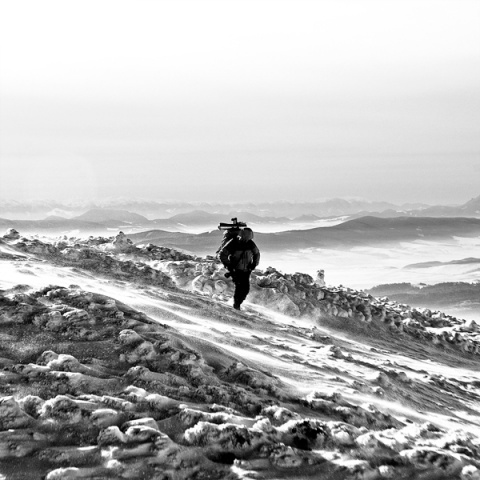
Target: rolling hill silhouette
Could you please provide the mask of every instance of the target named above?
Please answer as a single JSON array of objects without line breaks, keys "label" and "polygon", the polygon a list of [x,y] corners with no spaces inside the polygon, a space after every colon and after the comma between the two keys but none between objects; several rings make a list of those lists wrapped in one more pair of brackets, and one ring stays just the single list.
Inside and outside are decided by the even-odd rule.
[{"label": "rolling hill silhouette", "polygon": [[[284,232],[263,234],[255,233],[255,239],[262,248],[271,251],[290,249],[321,248],[350,248],[361,246],[385,245],[407,241],[443,239],[457,237],[472,237],[480,235],[480,219],[466,218],[439,218],[403,217],[386,219],[375,217],[361,217],[363,218],[348,221],[338,225],[305,230],[295,230]],[[160,231],[153,230],[127,235],[135,244],[163,242],[167,241],[169,246],[185,249],[197,254],[203,254],[215,252],[222,235],[220,231],[214,231],[197,235],[191,234],[170,234]]]}]

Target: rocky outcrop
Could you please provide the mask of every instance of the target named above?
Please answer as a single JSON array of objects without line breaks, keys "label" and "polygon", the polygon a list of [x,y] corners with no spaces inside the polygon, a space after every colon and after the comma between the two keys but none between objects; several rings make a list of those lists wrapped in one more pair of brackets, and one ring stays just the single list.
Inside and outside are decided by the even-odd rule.
[{"label": "rocky outcrop", "polygon": [[5,241],[6,240],[18,240],[20,237],[20,235],[18,231],[13,228],[11,228],[7,230],[3,237]]},{"label": "rocky outcrop", "polygon": [[[130,245],[129,240],[124,242],[124,236],[120,235],[107,240],[101,238],[88,240],[68,239],[64,238],[54,243],[49,243],[33,238],[20,238],[9,242],[17,251],[36,255],[60,266],[69,266],[83,269],[111,279],[123,280],[127,278],[140,283],[168,288],[174,288],[175,284],[170,278],[161,271],[140,260],[147,258],[155,258],[155,253],[139,251],[137,257],[133,256],[137,248]],[[161,253],[161,258],[165,257]]]},{"label": "rocky outcrop", "polygon": [[112,243],[111,242],[112,249],[118,252],[129,253],[133,252],[135,248],[132,241],[126,237],[126,236],[123,232],[119,232],[115,237]]},{"label": "rocky outcrop", "polygon": [[[385,324],[393,333],[404,334],[445,347],[453,347],[472,354],[480,354],[480,327],[476,322],[462,320],[450,315],[424,308],[415,308],[394,302],[385,297],[378,299],[364,292],[341,286],[337,287],[320,286],[321,281],[306,274],[284,274],[269,266],[265,271],[255,270],[252,274],[249,301],[266,307],[272,310],[294,317],[306,317],[315,319],[322,323],[322,318],[335,318],[364,323],[375,322]],[[187,261],[167,262],[160,267],[173,278],[177,285],[220,300],[228,300],[233,294],[233,282],[224,276],[226,271],[221,264],[212,259],[197,262]]]}]

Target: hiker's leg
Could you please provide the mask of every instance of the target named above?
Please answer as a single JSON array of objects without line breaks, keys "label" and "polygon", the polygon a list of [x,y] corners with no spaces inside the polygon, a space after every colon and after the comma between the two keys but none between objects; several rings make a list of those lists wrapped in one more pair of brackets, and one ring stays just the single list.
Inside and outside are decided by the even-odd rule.
[{"label": "hiker's leg", "polygon": [[249,272],[239,272],[237,278],[236,288],[234,298],[235,304],[239,306],[244,301],[248,294],[250,289],[250,276]]},{"label": "hiker's leg", "polygon": [[240,296],[241,288],[240,278],[237,271],[233,271],[232,274],[232,279],[234,283],[235,286],[233,300],[234,298],[234,308],[239,309],[240,304],[239,301]]},{"label": "hiker's leg", "polygon": [[249,293],[250,289],[250,273],[248,272],[245,273],[243,288],[242,293],[243,291],[244,298],[243,296],[243,301],[245,300]]},{"label": "hiker's leg", "polygon": [[235,283],[234,302],[234,306],[235,308],[240,307],[240,306],[244,299],[242,284],[241,280],[239,278]]}]

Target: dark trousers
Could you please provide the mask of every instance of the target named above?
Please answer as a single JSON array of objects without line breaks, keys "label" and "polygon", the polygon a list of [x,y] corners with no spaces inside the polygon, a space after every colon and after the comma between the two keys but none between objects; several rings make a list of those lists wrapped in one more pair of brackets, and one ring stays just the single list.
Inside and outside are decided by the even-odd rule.
[{"label": "dark trousers", "polygon": [[234,303],[239,306],[244,301],[248,294],[250,289],[250,276],[251,272],[249,271],[235,270],[232,274],[232,279],[235,285],[234,299]]}]

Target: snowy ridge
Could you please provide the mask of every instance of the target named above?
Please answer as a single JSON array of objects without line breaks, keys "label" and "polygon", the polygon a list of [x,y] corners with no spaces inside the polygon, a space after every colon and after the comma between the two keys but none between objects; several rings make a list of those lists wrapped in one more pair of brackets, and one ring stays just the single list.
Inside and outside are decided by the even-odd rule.
[{"label": "snowy ridge", "polygon": [[293,478],[352,479],[480,479],[480,356],[480,336],[477,324],[437,312],[412,308],[341,286],[325,287],[322,281],[303,274],[284,274],[272,268],[254,271],[247,312],[236,312],[227,305],[233,290],[218,262],[154,245],[135,246],[122,234],[109,238],[39,240],[11,231],[0,240],[0,363],[3,367],[0,397],[0,472],[8,479],[130,478],[195,479]]}]

